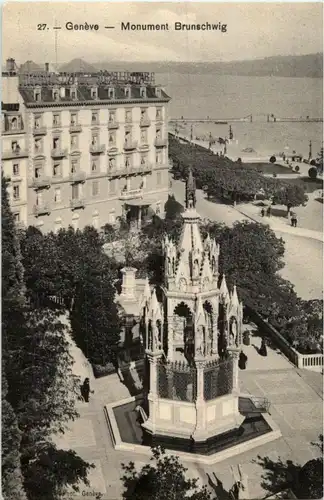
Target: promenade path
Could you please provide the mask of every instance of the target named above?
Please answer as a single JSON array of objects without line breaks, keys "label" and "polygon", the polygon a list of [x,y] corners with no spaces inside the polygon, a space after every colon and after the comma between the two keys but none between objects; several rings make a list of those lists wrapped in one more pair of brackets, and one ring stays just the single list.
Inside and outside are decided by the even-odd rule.
[{"label": "promenade path", "polygon": [[[323,234],[319,231],[298,227],[293,229],[289,224],[287,219],[280,220],[279,218],[271,217],[266,217],[262,218],[259,214],[261,208],[246,204],[235,207],[214,202],[207,200],[202,190],[197,190],[197,212],[204,218],[231,226],[237,221],[252,220],[265,224],[269,224],[278,237],[282,237],[285,242],[285,266],[281,271],[281,275],[295,285],[296,293],[305,300],[309,299],[322,298],[323,294],[322,270],[323,266]],[[185,188],[184,183],[180,181],[172,180],[172,191],[177,201],[183,205],[185,197]],[[306,210],[307,207],[301,207],[300,210]],[[318,203],[314,199],[312,203]],[[311,217],[311,211],[308,216]]]}]

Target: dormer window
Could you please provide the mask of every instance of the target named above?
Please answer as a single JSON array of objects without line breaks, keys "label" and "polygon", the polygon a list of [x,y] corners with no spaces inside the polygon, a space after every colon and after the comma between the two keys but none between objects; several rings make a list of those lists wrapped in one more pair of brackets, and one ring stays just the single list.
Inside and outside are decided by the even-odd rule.
[{"label": "dormer window", "polygon": [[125,95],[126,99],[129,99],[130,97],[130,89],[131,88],[127,87],[125,89]]},{"label": "dormer window", "polygon": [[52,94],[53,98],[53,100],[58,101],[59,99],[59,91],[56,89],[54,89]]},{"label": "dormer window", "polygon": [[146,89],[145,87],[141,87],[140,90],[140,94],[141,98],[146,98]]},{"label": "dormer window", "polygon": [[11,121],[11,130],[16,130],[18,127],[18,121],[16,117],[13,117]]},{"label": "dormer window", "polygon": [[39,89],[35,89],[34,92],[34,100],[38,102],[41,101],[41,90]]},{"label": "dormer window", "polygon": [[91,99],[97,99],[98,97],[98,89],[95,87],[94,86],[91,90]]},{"label": "dormer window", "polygon": [[92,112],[92,116],[91,121],[92,124],[97,124],[98,122],[98,112]]},{"label": "dormer window", "polygon": [[115,89],[113,88],[109,88],[108,91],[108,95],[109,99],[114,99],[115,97]]},{"label": "dormer window", "polygon": [[161,88],[157,87],[156,90],[156,95],[159,99],[161,96]]},{"label": "dormer window", "polygon": [[72,100],[76,100],[77,96],[77,92],[76,89],[70,89],[70,96]]}]

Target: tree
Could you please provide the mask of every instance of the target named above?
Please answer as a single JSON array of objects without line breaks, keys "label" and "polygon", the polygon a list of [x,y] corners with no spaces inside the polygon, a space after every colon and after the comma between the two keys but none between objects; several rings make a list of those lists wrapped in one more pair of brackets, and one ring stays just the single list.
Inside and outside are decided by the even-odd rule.
[{"label": "tree", "polygon": [[6,398],[8,390],[6,378],[3,367],[2,368],[2,410],[1,414],[2,430],[2,489],[3,497],[7,500],[26,500],[27,498],[23,485],[23,478],[21,470],[20,457],[20,449],[21,433],[19,429],[16,416],[12,407]]},{"label": "tree", "polygon": [[273,164],[276,163],[276,157],[275,156],[271,156],[269,160],[269,162]]},{"label": "tree", "polygon": [[323,173],[323,147],[322,145],[320,152],[318,153],[316,161],[317,167],[320,173]]},{"label": "tree", "polygon": [[132,498],[132,500],[141,500],[145,499],[156,500],[172,499],[177,500],[189,499],[194,500],[211,500],[211,495],[205,486],[199,488],[197,484],[199,479],[187,479],[186,476],[187,469],[180,463],[178,457],[172,455],[168,456],[162,448],[158,447],[152,449],[152,454],[151,463],[145,466],[139,471],[136,470],[133,462],[129,462],[129,465],[121,464],[125,474],[121,478],[124,484],[125,490],[123,494],[123,498]]},{"label": "tree", "polygon": [[317,177],[317,168],[314,166],[312,167],[308,170],[308,176],[312,179],[316,179]]},{"label": "tree", "polygon": [[303,187],[297,184],[285,183],[278,189],[273,192],[273,202],[274,204],[295,207],[306,204],[308,200],[308,196],[307,196]]},{"label": "tree", "polygon": [[176,218],[183,212],[183,208],[181,204],[177,202],[174,196],[175,195],[169,195],[168,199],[165,204],[164,211],[165,209],[165,219],[169,220],[171,219],[172,220]]}]

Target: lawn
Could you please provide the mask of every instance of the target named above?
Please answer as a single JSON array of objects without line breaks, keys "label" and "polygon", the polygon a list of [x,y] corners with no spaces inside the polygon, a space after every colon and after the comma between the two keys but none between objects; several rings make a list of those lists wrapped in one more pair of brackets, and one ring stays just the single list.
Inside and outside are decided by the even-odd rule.
[{"label": "lawn", "polygon": [[319,178],[315,179],[311,179],[307,176],[302,176],[297,178],[291,179],[287,182],[294,184],[301,185],[305,189],[306,193],[311,193],[318,190],[322,190],[323,188],[323,179],[319,179]]},{"label": "lawn", "polygon": [[246,169],[247,168],[255,170],[260,173],[265,174],[283,174],[287,175],[291,174],[295,174],[297,173],[293,170],[287,167],[278,164],[264,163],[245,163],[244,161],[243,165]]}]

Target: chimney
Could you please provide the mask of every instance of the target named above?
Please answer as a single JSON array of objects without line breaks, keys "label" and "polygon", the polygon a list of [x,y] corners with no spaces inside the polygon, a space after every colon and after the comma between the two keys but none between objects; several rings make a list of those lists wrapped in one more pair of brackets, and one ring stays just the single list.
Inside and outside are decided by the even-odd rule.
[{"label": "chimney", "polygon": [[15,59],[12,58],[8,58],[6,62],[6,69],[8,73],[16,73],[16,68]]},{"label": "chimney", "polygon": [[122,279],[122,285],[121,298],[128,301],[136,301],[136,296],[135,292],[136,288],[136,282],[135,275],[138,269],[130,267],[126,267],[121,270],[123,276]]},{"label": "chimney", "polygon": [[49,73],[49,64],[47,61],[45,64],[45,72],[48,73]]}]

